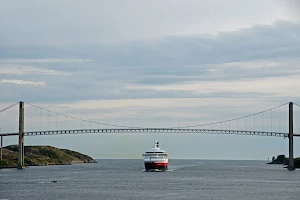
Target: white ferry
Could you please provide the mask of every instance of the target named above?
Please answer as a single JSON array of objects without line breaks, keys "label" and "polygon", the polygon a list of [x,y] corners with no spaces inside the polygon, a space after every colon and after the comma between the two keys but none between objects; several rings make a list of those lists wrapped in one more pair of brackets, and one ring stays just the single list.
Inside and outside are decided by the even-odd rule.
[{"label": "white ferry", "polygon": [[144,160],[145,170],[148,171],[153,170],[166,171],[168,168],[168,156],[167,152],[159,148],[159,142],[155,140],[155,144],[153,148],[150,149],[143,154],[142,155],[144,156]]}]

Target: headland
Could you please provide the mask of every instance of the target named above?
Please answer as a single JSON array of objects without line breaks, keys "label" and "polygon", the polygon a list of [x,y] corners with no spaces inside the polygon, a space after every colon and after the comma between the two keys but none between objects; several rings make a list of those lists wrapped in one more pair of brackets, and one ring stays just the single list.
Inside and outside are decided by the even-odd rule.
[{"label": "headland", "polygon": [[[55,147],[49,146],[24,146],[25,157],[24,158],[25,166],[34,166],[57,165],[69,165],[73,163],[97,163],[94,159],[87,155],[82,154],[78,152],[65,149],[60,149]],[[18,145],[11,145],[3,148],[3,160],[0,160],[0,168],[12,168],[17,167],[18,161]]]}]

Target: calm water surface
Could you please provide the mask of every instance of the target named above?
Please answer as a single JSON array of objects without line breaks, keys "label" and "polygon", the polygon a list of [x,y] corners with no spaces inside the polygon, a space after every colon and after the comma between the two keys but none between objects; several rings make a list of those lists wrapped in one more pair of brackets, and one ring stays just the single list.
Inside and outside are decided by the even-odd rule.
[{"label": "calm water surface", "polygon": [[[29,167],[23,170],[11,169],[4,169],[0,170],[0,199],[19,200],[19,199],[38,200],[55,200],[66,199],[71,200],[94,199],[126,199],[130,200],[141,199],[158,199],[162,200],[175,199],[201,199],[205,200],[234,199],[243,199],[247,200],[260,199],[269,200],[296,199],[300,199],[300,170],[292,171],[285,170],[282,165],[267,165],[261,161],[216,161],[194,160],[169,160],[169,172],[143,172],[143,160],[98,160],[98,164],[76,164],[68,166],[59,166]],[[53,180],[57,180],[57,183],[52,183]]]}]

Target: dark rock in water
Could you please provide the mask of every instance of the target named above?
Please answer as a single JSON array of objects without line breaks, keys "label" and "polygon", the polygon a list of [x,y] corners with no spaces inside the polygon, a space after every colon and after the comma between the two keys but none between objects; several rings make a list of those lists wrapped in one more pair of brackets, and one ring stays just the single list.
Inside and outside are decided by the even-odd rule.
[{"label": "dark rock in water", "polygon": [[275,158],[275,157],[272,158],[272,162],[268,163],[269,164],[286,164],[286,160],[285,155],[278,155],[276,159]]},{"label": "dark rock in water", "polygon": [[[289,158],[286,158],[285,155],[278,155],[276,159],[275,158],[275,157],[272,158],[272,162],[266,163],[269,164],[279,164],[288,165],[289,163]],[[296,168],[300,168],[300,158],[294,158],[294,163]],[[285,168],[287,168],[286,166]]]}]

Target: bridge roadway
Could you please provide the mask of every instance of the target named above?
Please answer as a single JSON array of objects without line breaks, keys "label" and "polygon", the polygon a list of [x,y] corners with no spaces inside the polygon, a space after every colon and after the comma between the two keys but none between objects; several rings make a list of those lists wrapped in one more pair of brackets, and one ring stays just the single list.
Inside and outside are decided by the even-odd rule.
[{"label": "bridge roadway", "polygon": [[[202,129],[192,129],[170,128],[121,128],[123,129],[117,128],[119,129],[89,129],[67,130],[60,130],[42,131],[24,132],[24,136],[50,135],[67,134],[76,134],[99,133],[193,133],[216,134],[222,134],[243,135],[267,136],[285,137],[288,137],[288,133],[273,132],[255,131],[230,130],[224,130]],[[10,136],[19,135],[19,133],[2,133],[0,136]],[[300,136],[300,134],[294,134],[294,136]]]}]

